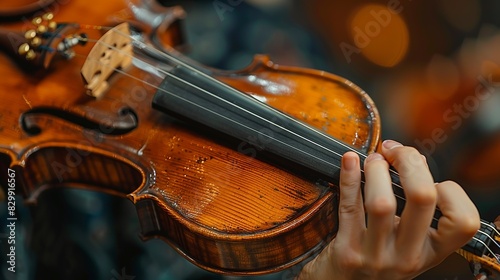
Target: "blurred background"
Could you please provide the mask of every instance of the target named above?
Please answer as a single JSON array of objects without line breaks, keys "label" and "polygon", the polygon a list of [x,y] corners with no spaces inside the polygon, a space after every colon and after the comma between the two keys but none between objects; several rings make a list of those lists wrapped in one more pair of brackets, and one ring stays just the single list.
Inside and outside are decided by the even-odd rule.
[{"label": "blurred background", "polygon": [[[500,96],[497,86],[500,79],[500,40],[499,23],[500,1],[458,0],[417,1],[405,0],[338,1],[332,0],[240,0],[174,1],[160,0],[163,6],[182,5],[188,14],[184,22],[189,56],[202,63],[221,69],[239,69],[250,63],[254,54],[269,54],[273,61],[279,64],[321,69],[347,78],[365,90],[376,103],[382,119],[382,139],[395,139],[405,144],[415,146],[426,156],[437,181],[451,179],[460,183],[476,203],[483,219],[492,221],[500,212]],[[101,194],[75,190],[56,190],[43,193],[36,208],[19,207],[22,226],[18,227],[18,238],[25,240],[19,252],[20,260],[16,279],[241,279],[237,277],[224,277],[203,271],[186,261],[161,240],[141,242],[137,235],[140,231],[134,206],[128,201]],[[467,264],[455,255],[420,279],[471,279]],[[276,274],[245,279],[293,279],[299,267]]]}]

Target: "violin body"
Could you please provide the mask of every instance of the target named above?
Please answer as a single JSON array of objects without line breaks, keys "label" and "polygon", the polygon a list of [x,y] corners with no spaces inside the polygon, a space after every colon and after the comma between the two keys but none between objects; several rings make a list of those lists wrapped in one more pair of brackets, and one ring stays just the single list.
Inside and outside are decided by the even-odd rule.
[{"label": "violin body", "polygon": [[[76,55],[70,60],[54,58],[42,67],[20,66],[20,60],[7,51],[0,55],[0,96],[0,167],[15,170],[18,184],[16,192],[24,197],[27,203],[36,203],[37,196],[44,190],[59,187],[72,187],[98,191],[129,198],[135,204],[144,239],[161,238],[196,265],[214,272],[241,275],[269,273],[291,266],[319,252],[336,235],[338,190],[334,182],[328,182],[316,173],[268,154],[259,144],[264,144],[258,135],[246,142],[152,109],[152,101],[163,79],[134,59],[143,59],[154,66],[169,68],[161,62],[138,52],[104,82],[97,97],[88,95],[90,85],[82,77],[82,68],[94,45],[90,39],[85,46],[75,47]],[[347,80],[321,71],[275,65],[266,56],[257,56],[250,66],[238,71],[222,71],[204,67],[203,71],[217,80],[313,127],[365,153],[375,152],[379,141],[380,127],[378,112],[368,95]],[[106,1],[97,6],[88,5],[83,0],[75,0],[63,5],[56,3],[51,7],[58,22],[75,22],[98,26],[109,26],[121,21],[137,22],[130,10],[118,1]],[[173,48],[180,41],[177,21],[182,14],[177,7],[164,10],[170,15],[157,31],[165,47],[159,51],[176,53]],[[4,23],[4,27],[10,30],[28,30],[28,23]],[[97,28],[83,29],[89,38],[99,39],[103,32]]]}]

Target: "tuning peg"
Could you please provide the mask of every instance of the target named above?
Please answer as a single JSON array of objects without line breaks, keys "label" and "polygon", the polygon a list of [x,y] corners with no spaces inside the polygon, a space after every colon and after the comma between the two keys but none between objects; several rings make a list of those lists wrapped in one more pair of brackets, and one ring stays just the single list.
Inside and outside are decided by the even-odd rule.
[{"label": "tuning peg", "polygon": [[18,53],[20,56],[24,56],[26,59],[27,60],[32,60],[36,58],[36,54],[34,50],[32,49],[28,43],[24,43],[20,45],[18,49]]},{"label": "tuning peg", "polygon": [[43,25],[39,25],[36,30],[37,34],[42,34],[46,32],[47,32],[48,29],[47,26]]},{"label": "tuning peg", "polygon": [[36,37],[37,34],[35,30],[28,30],[24,35],[25,39],[30,40],[31,40]]},{"label": "tuning peg", "polygon": [[25,56],[26,60],[34,60],[36,58],[36,54],[34,50],[30,49]]},{"label": "tuning peg", "polygon": [[31,48],[30,47],[28,43],[24,43],[20,45],[18,49],[18,54],[22,56],[25,56]]},{"label": "tuning peg", "polygon": [[42,18],[43,20],[48,21],[52,21],[54,17],[53,13],[47,13],[43,15]]},{"label": "tuning peg", "polygon": [[39,47],[42,43],[42,41],[40,37],[35,37],[31,40],[30,45],[31,47],[35,48]]},{"label": "tuning peg", "polygon": [[53,21],[50,21],[47,26],[48,26],[48,30],[51,31],[53,31],[57,29],[57,23]]},{"label": "tuning peg", "polygon": [[32,22],[33,24],[38,26],[39,25],[43,22],[43,19],[40,17],[36,17],[34,18],[33,18]]}]

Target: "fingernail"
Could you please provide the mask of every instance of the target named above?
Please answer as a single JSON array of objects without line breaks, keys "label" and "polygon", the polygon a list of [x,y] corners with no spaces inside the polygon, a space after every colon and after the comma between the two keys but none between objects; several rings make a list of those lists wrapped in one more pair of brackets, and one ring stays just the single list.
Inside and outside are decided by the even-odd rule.
[{"label": "fingernail", "polygon": [[365,160],[365,164],[371,161],[378,160],[384,160],[384,158],[381,154],[377,153],[373,153],[369,155]]},{"label": "fingernail", "polygon": [[396,148],[394,147],[399,147],[403,146],[402,144],[393,140],[384,140],[382,144],[384,148],[389,149]]},{"label": "fingernail", "polygon": [[357,159],[357,158],[350,156],[343,156],[342,159],[342,168],[346,170],[352,170],[356,168],[358,164]]}]

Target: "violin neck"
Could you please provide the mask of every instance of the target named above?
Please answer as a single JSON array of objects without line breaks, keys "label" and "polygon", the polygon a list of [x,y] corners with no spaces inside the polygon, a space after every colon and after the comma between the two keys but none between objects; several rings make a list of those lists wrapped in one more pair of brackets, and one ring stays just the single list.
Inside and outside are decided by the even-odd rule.
[{"label": "violin neck", "polygon": [[466,259],[470,264],[473,273],[476,278],[474,279],[500,279],[500,234],[494,223],[491,223],[481,220],[481,226],[475,235],[467,244],[457,251],[457,253]]},{"label": "violin neck", "polygon": [[464,246],[461,248],[477,256],[492,255],[498,254],[495,252],[490,248],[495,248],[494,243],[496,242],[495,238],[498,234],[495,224],[481,219],[481,224],[480,228],[476,233],[474,237]]}]

